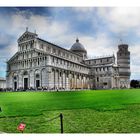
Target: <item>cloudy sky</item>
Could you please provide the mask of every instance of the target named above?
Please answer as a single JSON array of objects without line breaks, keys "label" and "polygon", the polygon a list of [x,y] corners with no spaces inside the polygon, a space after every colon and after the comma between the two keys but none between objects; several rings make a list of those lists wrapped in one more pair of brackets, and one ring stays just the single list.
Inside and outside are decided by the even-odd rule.
[{"label": "cloudy sky", "polygon": [[28,7],[28,8],[19,7],[7,8],[1,7],[0,10],[0,77],[5,77],[6,73],[5,74],[6,68],[6,60],[16,53],[18,47],[17,44],[17,40],[21,34],[25,32],[26,27],[28,27],[29,31],[34,32],[35,30],[39,37],[46,40],[61,46],[62,47],[69,49],[75,41],[76,37],[78,37],[80,41],[85,47],[87,49],[88,55],[91,58],[109,55],[116,54],[118,45],[121,39],[123,43],[129,43],[129,49],[131,53],[131,79],[140,79],[140,54],[139,56],[140,50],[140,8],[115,7],[109,8],[105,7],[87,8],[76,7],[70,8],[57,7],[41,8]]}]

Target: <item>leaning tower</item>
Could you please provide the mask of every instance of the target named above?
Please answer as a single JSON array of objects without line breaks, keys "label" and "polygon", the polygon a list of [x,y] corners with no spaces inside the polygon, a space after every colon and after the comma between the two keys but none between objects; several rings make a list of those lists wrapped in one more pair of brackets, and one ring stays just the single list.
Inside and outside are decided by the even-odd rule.
[{"label": "leaning tower", "polygon": [[130,88],[130,52],[128,50],[128,45],[126,44],[122,44],[118,45],[117,59],[117,63],[119,70],[119,87],[122,88]]}]

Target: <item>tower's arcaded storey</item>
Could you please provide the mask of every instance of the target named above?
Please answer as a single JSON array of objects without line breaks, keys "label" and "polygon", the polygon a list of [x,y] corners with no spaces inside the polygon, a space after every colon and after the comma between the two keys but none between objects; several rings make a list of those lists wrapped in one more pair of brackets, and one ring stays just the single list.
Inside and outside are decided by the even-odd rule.
[{"label": "tower's arcaded storey", "polygon": [[120,44],[118,47],[117,58],[117,62],[119,69],[120,84],[120,88],[129,88],[130,86],[130,52],[128,50],[128,45],[126,44]]}]

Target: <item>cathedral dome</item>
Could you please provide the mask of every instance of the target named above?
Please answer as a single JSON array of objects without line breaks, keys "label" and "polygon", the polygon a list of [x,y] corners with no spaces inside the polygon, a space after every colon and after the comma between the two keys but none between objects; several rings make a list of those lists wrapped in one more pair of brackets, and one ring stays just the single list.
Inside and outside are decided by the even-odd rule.
[{"label": "cathedral dome", "polygon": [[79,39],[77,37],[76,41],[72,46],[70,50],[74,52],[78,52],[76,53],[81,52],[87,53],[86,49],[84,47],[80,42],[79,44]]}]

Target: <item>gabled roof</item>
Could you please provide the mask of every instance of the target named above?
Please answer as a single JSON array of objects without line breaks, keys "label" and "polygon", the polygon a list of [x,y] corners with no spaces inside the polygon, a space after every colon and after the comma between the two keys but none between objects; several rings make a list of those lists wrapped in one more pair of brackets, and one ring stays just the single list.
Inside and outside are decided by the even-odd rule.
[{"label": "gabled roof", "polygon": [[26,40],[27,38],[26,39],[27,35],[32,37],[33,38],[37,37],[38,35],[35,33],[30,32],[27,30],[18,38],[18,42],[22,41],[22,40],[25,36]]},{"label": "gabled roof", "polygon": [[13,60],[19,53],[17,51],[7,62],[7,63]]}]

